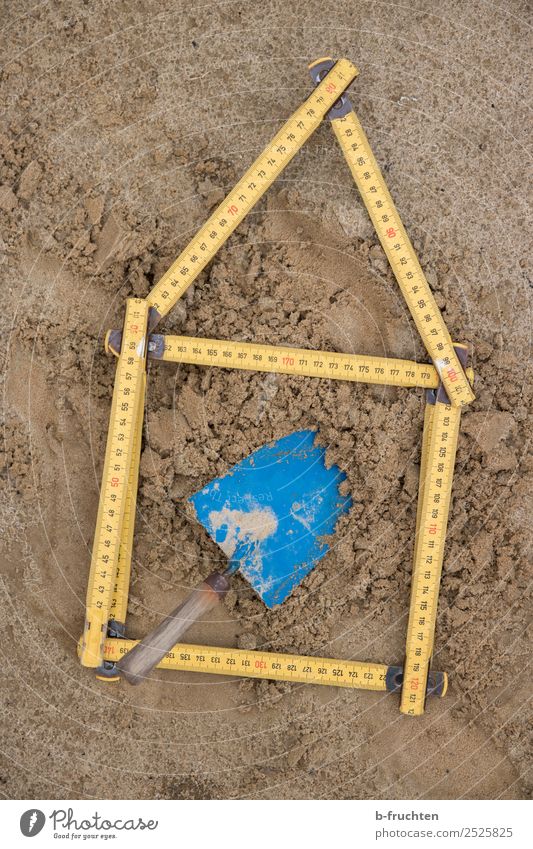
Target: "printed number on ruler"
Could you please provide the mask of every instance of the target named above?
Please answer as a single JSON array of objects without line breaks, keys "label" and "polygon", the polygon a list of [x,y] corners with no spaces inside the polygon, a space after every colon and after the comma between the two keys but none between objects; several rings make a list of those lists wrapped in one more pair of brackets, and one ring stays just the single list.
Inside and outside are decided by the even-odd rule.
[{"label": "printed number on ruler", "polygon": [[88,585],[86,618],[80,657],[83,666],[98,667],[102,661],[112,594],[115,584],[128,486],[134,447],[135,430],[138,422],[139,406],[143,398],[148,312],[148,302],[138,299],[128,299],[126,309],[122,349],[117,365],[104,464],[98,512]]},{"label": "printed number on ruler", "polygon": [[345,117],[332,119],[331,123],[349,166],[354,179],[423,341],[445,387],[451,403],[460,406],[470,403],[475,397],[455,352],[453,344],[439,309],[387,187],[363,129],[355,114],[352,110]]},{"label": "printed number on ruler", "polygon": [[154,311],[150,318],[150,329],[154,327],[158,320],[167,313],[213,256],[319,125],[324,116],[358,73],[357,69],[347,59],[340,59],[313,93],[285,124],[268,146],[215,211],[193,239],[148,295],[148,301]]},{"label": "printed number on ruler", "polygon": [[421,498],[418,537],[416,545],[416,561],[414,566],[401,703],[401,712],[411,715],[421,715],[424,711],[426,685],[433,648],[441,573],[443,560],[460,418],[460,409],[437,401],[429,422],[431,428],[428,441],[426,461],[426,481]]}]

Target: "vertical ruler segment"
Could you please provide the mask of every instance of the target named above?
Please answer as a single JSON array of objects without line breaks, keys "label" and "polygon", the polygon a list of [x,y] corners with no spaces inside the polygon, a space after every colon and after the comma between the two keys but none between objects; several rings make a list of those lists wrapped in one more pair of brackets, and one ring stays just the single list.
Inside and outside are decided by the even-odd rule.
[{"label": "vertical ruler segment", "polygon": [[358,73],[354,65],[346,59],[341,59],[335,64],[321,83],[304,103],[289,119],[188,245],[148,295],[148,301],[152,309],[150,320],[150,330],[168,312],[215,254],[319,125],[324,116]]},{"label": "vertical ruler segment", "polygon": [[401,701],[401,713],[418,716],[424,712],[426,685],[433,647],[436,624],[438,599],[450,502],[454,467],[460,420],[460,409],[437,400],[433,408],[433,413],[427,413],[425,423],[430,429],[427,445],[425,479],[417,519],[418,529],[415,553],[403,683]]},{"label": "vertical ruler segment", "polygon": [[[257,651],[180,643],[175,645],[158,664],[158,668],[261,679],[379,691],[397,692],[397,678],[402,676],[402,667],[388,666],[369,662]],[[105,645],[105,659],[112,663],[118,661],[134,648],[140,641],[108,638]],[[432,673],[427,695],[443,696],[447,688],[447,677],[444,672]]]},{"label": "vertical ruler segment", "polygon": [[110,607],[110,623],[113,622],[115,628],[125,624],[128,600],[130,579],[138,484],[144,408],[144,401],[146,393],[146,373],[143,373],[142,385],[133,437],[133,448],[126,497],[116,576]]},{"label": "vertical ruler segment", "polygon": [[118,562],[132,466],[135,437],[139,424],[140,406],[144,397],[147,338],[148,302],[138,299],[128,299],[123,335],[124,342],[117,365],[96,527],[87,594],[86,618],[80,654],[81,665],[97,668],[102,662],[111,602],[117,574]]}]

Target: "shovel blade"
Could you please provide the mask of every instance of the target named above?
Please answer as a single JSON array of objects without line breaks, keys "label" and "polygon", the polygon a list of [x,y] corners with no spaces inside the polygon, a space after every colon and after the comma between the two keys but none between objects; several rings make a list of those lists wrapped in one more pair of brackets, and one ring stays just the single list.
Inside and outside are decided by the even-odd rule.
[{"label": "shovel blade", "polygon": [[309,573],[330,548],[326,537],[333,533],[338,520],[351,507],[351,498],[340,494],[339,488],[346,476],[337,466],[325,467],[325,449],[314,445],[316,431],[304,430],[286,436],[259,449],[236,465],[225,475],[212,481],[190,498],[198,519],[229,559],[232,569],[238,569],[269,608],[281,604]]}]

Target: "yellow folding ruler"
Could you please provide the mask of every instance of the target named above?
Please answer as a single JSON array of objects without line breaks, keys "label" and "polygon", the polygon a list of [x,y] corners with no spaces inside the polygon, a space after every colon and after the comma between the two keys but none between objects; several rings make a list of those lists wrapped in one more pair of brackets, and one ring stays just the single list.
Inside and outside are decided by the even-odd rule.
[{"label": "yellow folding ruler", "polygon": [[[123,332],[110,330],[106,338],[106,349],[118,356],[116,377],[87,600],[87,621],[78,650],[82,664],[98,668],[99,676],[116,681],[115,662],[137,643],[124,638],[146,380],[146,358],[166,361],[426,389],[429,400],[426,405],[411,600],[405,667],[202,646],[177,645],[160,663],[165,668],[402,692],[401,711],[415,715],[423,712],[426,694],[445,695],[447,675],[430,671],[440,576],[461,405],[473,400],[471,370],[464,370],[466,362],[461,346],[454,347],[363,131],[344,92],[358,71],[347,59],[334,63],[328,59],[313,64],[310,70],[317,89],[288,121],[148,295],[147,301],[129,300]],[[410,361],[222,340],[160,335],[152,332],[307,139],[326,115],[330,120],[433,364],[427,365]]]},{"label": "yellow folding ruler", "polygon": [[256,160],[148,295],[148,301],[151,307],[150,330],[169,311],[223,244],[316,129],[328,111],[358,73],[354,65],[345,58],[333,63],[315,90],[285,124],[263,152]]},{"label": "yellow folding ruler", "polygon": [[83,666],[97,667],[101,665],[112,603],[120,615],[125,611],[129,576],[140,446],[140,433],[144,403],[147,342],[148,304],[142,299],[131,299],[127,301],[124,328],[124,342],[117,364],[96,526],[88,586],[85,623],[80,655]]},{"label": "yellow folding ruler", "polygon": [[[328,116],[361,196],[422,339],[443,383],[452,404],[461,406],[470,403],[475,397],[466,377],[439,309],[382,175],[363,129],[346,95],[331,111]],[[310,65],[311,76],[318,85],[334,63],[328,57]]]},{"label": "yellow folding ruler", "polygon": [[[382,664],[271,652],[267,652],[189,644],[176,644],[157,667],[163,669],[245,677],[300,683],[306,683],[365,690],[400,692],[403,678],[403,668],[399,666],[387,666]],[[112,665],[131,650],[140,641],[127,639],[107,638],[104,653],[105,660]],[[430,671],[427,682],[427,696],[436,695],[442,697],[446,694],[448,679],[446,673]]]},{"label": "yellow folding ruler", "polygon": [[[206,338],[150,334],[148,346],[148,358],[180,364],[189,364],[322,378],[381,385],[404,387],[438,388],[439,376],[434,366],[403,359],[347,354],[332,352]],[[119,355],[122,343],[122,332],[109,330],[105,342],[106,352]],[[467,373],[473,378],[471,368]]]},{"label": "yellow folding ruler", "polygon": [[[404,675],[400,709],[403,714],[419,715],[424,712],[427,678],[432,657],[437,616],[437,608],[446,534],[451,498],[452,484],[460,421],[460,408],[451,406],[442,386],[436,391],[427,391],[425,412],[414,552],[411,597],[407,633]],[[456,351],[463,365],[467,365],[467,347],[456,345]]]}]

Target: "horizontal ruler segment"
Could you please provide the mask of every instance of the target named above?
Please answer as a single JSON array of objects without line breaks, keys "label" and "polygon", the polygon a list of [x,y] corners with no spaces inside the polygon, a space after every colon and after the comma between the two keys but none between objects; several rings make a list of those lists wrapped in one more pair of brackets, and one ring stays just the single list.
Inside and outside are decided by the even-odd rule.
[{"label": "horizontal ruler segment", "polygon": [[95,534],[93,545],[87,595],[85,624],[80,655],[82,666],[99,667],[103,659],[104,642],[110,617],[110,606],[116,580],[120,547],[123,533],[123,523],[132,468],[135,440],[138,424],[139,408],[143,401],[146,360],[148,305],[146,301],[131,298],[127,302],[122,351],[117,364]]},{"label": "horizontal ruler segment", "polygon": [[[334,659],[198,645],[178,644],[163,659],[158,668],[195,672],[314,684],[379,691],[398,691],[401,686],[402,668],[380,664]],[[115,663],[139,642],[132,640],[108,638],[105,644],[105,660]],[[445,673],[434,672],[429,683],[428,694],[444,696],[447,688],[447,677]]]},{"label": "horizontal ruler segment", "polygon": [[[169,362],[257,371],[342,380],[390,386],[436,388],[439,383],[438,373],[432,365],[421,364],[408,360],[302,349],[285,346],[276,346],[225,340],[155,334],[150,334],[148,353],[149,359],[157,359]],[[106,350],[117,355],[121,348],[121,335],[119,331],[110,331],[106,340]],[[473,373],[471,369],[469,373],[473,380]]]},{"label": "horizontal ruler segment", "polygon": [[354,65],[346,59],[341,59],[333,67],[313,93],[289,119],[270,143],[215,211],[148,295],[148,301],[151,307],[150,330],[169,311],[223,244],[320,124],[325,115],[358,73]]}]

